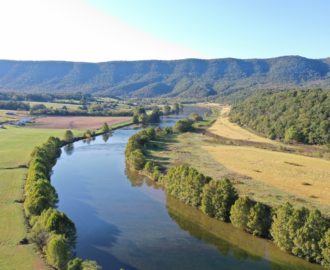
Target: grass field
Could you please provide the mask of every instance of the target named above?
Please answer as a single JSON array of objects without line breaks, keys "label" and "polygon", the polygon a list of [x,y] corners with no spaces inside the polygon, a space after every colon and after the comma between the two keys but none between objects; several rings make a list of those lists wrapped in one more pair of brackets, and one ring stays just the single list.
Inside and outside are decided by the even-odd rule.
[{"label": "grass field", "polygon": [[244,129],[236,124],[230,122],[227,116],[230,110],[230,106],[224,106],[222,107],[221,108],[221,114],[220,116],[214,124],[209,129],[209,131],[219,136],[232,139],[235,140],[242,140],[255,142],[262,143],[276,144],[277,142],[257,135],[245,129]]},{"label": "grass field", "polygon": [[[281,152],[283,143],[275,142],[261,137],[231,123],[227,120],[223,121],[222,117],[227,117],[223,113],[220,119],[208,129],[226,136],[228,140],[221,140],[203,133],[185,133],[173,136],[164,141],[157,142],[159,147],[151,151],[152,158],[158,160],[162,166],[167,168],[174,165],[183,164],[189,164],[205,174],[217,179],[229,177],[241,195],[247,195],[253,199],[275,207],[288,200],[295,205],[319,209],[326,215],[330,217],[330,200],[328,195],[330,191],[330,161],[319,158],[314,158],[303,155]],[[265,145],[272,146],[273,151],[266,149],[261,149]],[[295,148],[300,149],[305,146],[284,146],[288,148]],[[232,140],[232,145],[225,145]],[[239,138],[239,144],[234,141]]]},{"label": "grass field", "polygon": [[129,121],[132,117],[91,117],[69,116],[54,116],[50,117],[40,117],[35,119],[35,127],[41,128],[70,129],[88,129],[86,128],[95,129],[100,128],[104,123],[108,123],[109,126],[123,122]]},{"label": "grass field", "polygon": [[[9,121],[14,121],[20,119],[20,118],[28,116],[28,112],[26,111],[7,110],[0,110],[0,122]],[[15,115],[9,115],[6,113],[10,112],[14,114]]]},{"label": "grass field", "polygon": [[26,227],[22,210],[22,204],[14,201],[22,199],[24,180],[27,169],[17,167],[21,165],[26,165],[29,160],[30,154],[34,147],[46,141],[49,136],[63,136],[63,130],[40,129],[24,128],[9,127],[0,130],[0,222],[0,269],[4,270],[11,269],[13,270],[46,269],[44,262],[36,253],[32,245],[18,245],[19,241],[26,236]]},{"label": "grass field", "polygon": [[[0,129],[0,221],[0,270],[21,270],[48,269],[44,262],[36,252],[33,245],[18,245],[20,240],[26,237],[27,231],[21,203],[15,202],[21,200],[23,196],[24,179],[27,172],[26,166],[30,158],[30,154],[35,146],[42,144],[51,136],[62,138],[65,130],[61,129],[22,127],[6,126],[6,129]],[[123,117],[116,120],[112,117],[109,123],[111,127],[115,128],[120,127],[130,122],[130,118],[127,119]],[[89,128],[93,126],[93,120],[100,118],[89,117],[88,124]],[[103,119],[102,122],[96,121],[95,127],[99,128],[104,123]],[[75,135],[80,136],[81,131],[77,130],[73,130]]]},{"label": "grass field", "polygon": [[28,102],[27,102],[30,106],[42,104],[46,106],[48,108],[59,109],[63,107],[64,106],[66,106],[68,110],[76,110],[82,105],[76,104],[59,103],[53,102],[38,102],[30,101]]},{"label": "grass field", "polygon": [[330,161],[293,154],[283,153],[249,147],[243,147],[219,145],[213,146],[203,147],[214,159],[231,171],[247,176],[284,191],[290,193],[303,197],[313,199],[330,206]]}]

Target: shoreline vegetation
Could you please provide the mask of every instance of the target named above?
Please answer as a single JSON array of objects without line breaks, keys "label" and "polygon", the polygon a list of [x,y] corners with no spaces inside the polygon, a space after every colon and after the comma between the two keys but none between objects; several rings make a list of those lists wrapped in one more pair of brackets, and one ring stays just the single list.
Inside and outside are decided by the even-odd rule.
[{"label": "shoreline vegetation", "polygon": [[80,140],[89,140],[96,136],[110,133],[116,129],[131,125],[132,121],[125,122],[116,124],[110,127],[106,122],[99,131],[92,131],[88,130],[81,136],[75,136],[71,130],[67,130],[64,135],[64,139],[60,140],[59,138],[51,137],[45,143],[34,148],[29,163],[27,176],[24,189],[24,197],[23,206],[25,215],[29,229],[28,236],[20,241],[21,244],[34,243],[38,249],[45,257],[48,264],[57,269],[62,270],[97,270],[102,268],[95,261],[85,260],[74,256],[76,237],[76,229],[74,224],[66,214],[56,209],[58,198],[56,191],[50,182],[50,177],[52,169],[61,153],[61,147],[66,146]]},{"label": "shoreline vegetation", "polygon": [[276,208],[251,199],[247,196],[239,196],[235,188],[228,179],[224,178],[220,180],[206,176],[188,165],[179,165],[168,168],[162,167],[160,163],[150,157],[148,153],[151,149],[159,147],[156,141],[171,136],[175,133],[182,133],[193,130],[198,131],[194,127],[204,126],[200,123],[202,118],[194,115],[186,119],[179,120],[173,128],[147,128],[135,134],[130,138],[125,151],[126,161],[129,167],[146,176],[164,187],[167,193],[184,203],[200,210],[205,214],[215,219],[226,222],[231,222],[233,226],[259,237],[272,240],[274,244],[282,250],[313,263],[317,263],[330,268],[330,220],[323,216],[319,210],[313,210],[303,207],[298,208],[287,202]]},{"label": "shoreline vegetation", "polygon": [[51,136],[45,143],[40,146],[35,147],[31,154],[24,189],[23,210],[29,230],[27,237],[21,240],[20,244],[34,243],[38,249],[45,258],[48,264],[59,270],[98,270],[102,268],[96,262],[89,260],[84,260],[74,256],[76,239],[77,238],[75,225],[66,214],[57,210],[58,196],[50,181],[51,171],[61,153],[61,147],[68,146],[77,141],[84,140],[90,141],[96,136],[109,134],[114,130],[133,124],[138,124],[159,123],[161,115],[167,115],[175,113],[179,113],[182,109],[182,105],[175,103],[173,109],[169,105],[165,105],[164,108],[154,107],[150,113],[142,107],[137,108],[133,113],[133,119],[125,122],[114,124],[110,126],[105,122],[99,130],[93,131],[88,129],[82,136],[75,136],[71,130],[66,130],[63,140]]}]

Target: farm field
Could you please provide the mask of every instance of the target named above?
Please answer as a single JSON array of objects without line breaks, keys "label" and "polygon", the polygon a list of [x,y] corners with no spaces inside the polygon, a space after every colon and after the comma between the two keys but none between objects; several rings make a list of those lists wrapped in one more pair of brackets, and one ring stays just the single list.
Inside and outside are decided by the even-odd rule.
[{"label": "farm field", "polygon": [[41,105],[45,105],[48,108],[59,109],[65,106],[70,110],[76,110],[82,105],[76,104],[61,103],[53,102],[42,102],[28,101],[27,103],[31,106],[43,104]]},{"label": "farm field", "polygon": [[[29,116],[29,113],[26,111],[7,110],[6,110],[0,110],[0,122],[9,121],[14,121],[20,119],[21,117],[25,117]],[[8,113],[12,113],[10,115],[6,114]]]},{"label": "farm field", "polygon": [[108,123],[108,125],[112,125],[124,122],[130,121],[131,117],[91,117],[85,116],[87,117],[73,116],[74,117],[68,116],[54,116],[50,117],[42,117],[36,118],[34,127],[41,128],[69,129],[86,129],[88,128],[93,129],[97,129],[101,127],[104,123]]},{"label": "farm field", "polygon": [[26,227],[21,204],[14,201],[22,199],[23,191],[24,179],[27,169],[25,168],[19,168],[19,166],[28,164],[30,154],[34,147],[46,141],[49,136],[63,136],[63,130],[41,129],[25,128],[7,127],[0,130],[0,187],[0,268],[5,270],[10,269],[14,270],[19,269],[46,269],[44,262],[36,253],[32,245],[18,245],[19,241],[26,236]]},{"label": "farm field", "polygon": [[236,124],[230,122],[227,116],[230,110],[230,106],[225,106],[221,107],[219,106],[221,109],[220,117],[217,120],[209,129],[210,132],[219,136],[232,139],[235,140],[242,140],[260,143],[277,144],[277,142],[257,135],[247,130],[242,128]]},{"label": "farm field", "polygon": [[[30,154],[35,146],[42,144],[51,136],[62,138],[64,134],[64,130],[60,128],[52,128],[48,126],[44,128],[4,126],[6,127],[0,130],[0,232],[0,270],[6,270],[29,269],[48,269],[44,262],[36,252],[33,245],[19,245],[19,241],[26,237],[27,231],[21,203],[17,202],[21,200],[23,196],[23,189],[25,177],[27,171],[26,167],[30,158]],[[78,122],[77,126],[80,128],[100,128],[105,121],[103,117],[87,117],[88,121]],[[105,117],[110,126],[115,127],[128,121],[128,117]],[[62,128],[69,128],[73,129],[74,133],[79,136],[80,131],[68,126]]]},{"label": "farm field", "polygon": [[293,154],[284,153],[248,147],[218,145],[216,146],[209,146],[203,147],[214,159],[231,171],[247,176],[284,191],[290,193],[300,196],[317,200],[324,204],[330,205],[330,161]]},{"label": "farm field", "polygon": [[205,174],[217,179],[229,177],[241,195],[247,195],[253,199],[276,207],[289,200],[293,205],[319,209],[326,215],[330,216],[329,199],[330,161],[324,159],[311,157],[303,155],[281,152],[281,146],[296,152],[307,149],[316,150],[311,147],[292,145],[288,145],[258,136],[230,122],[222,110],[222,114],[214,124],[206,130],[221,136],[228,136],[223,141],[204,133],[184,133],[175,135],[157,143],[159,147],[150,151],[150,156],[159,162],[165,168],[180,164],[189,164]]}]

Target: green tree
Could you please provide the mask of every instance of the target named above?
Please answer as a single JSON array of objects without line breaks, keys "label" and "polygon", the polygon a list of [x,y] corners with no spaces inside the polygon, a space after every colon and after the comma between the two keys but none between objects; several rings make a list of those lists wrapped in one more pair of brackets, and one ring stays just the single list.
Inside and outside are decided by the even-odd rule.
[{"label": "green tree", "polygon": [[67,269],[67,265],[72,255],[70,246],[67,241],[67,240],[64,235],[53,234],[49,239],[47,245],[45,249],[46,258],[48,263],[53,266],[60,270],[65,270]]},{"label": "green tree", "polygon": [[64,141],[67,142],[72,142],[74,139],[74,135],[72,131],[70,130],[66,130],[66,131],[64,135]]},{"label": "green tree", "polygon": [[271,222],[270,213],[270,209],[263,204],[257,202],[254,206],[250,208],[250,211],[248,217],[248,221],[247,225],[248,231],[252,233],[254,235],[261,236],[265,237],[268,236]]},{"label": "green tree", "polygon": [[224,179],[220,181],[212,179],[209,183],[204,186],[203,191],[202,201],[201,208],[203,212],[210,216],[223,221],[228,221],[229,219],[230,211],[231,207],[238,198],[236,190],[228,179]]},{"label": "green tree", "polygon": [[139,124],[139,115],[137,114],[133,114],[133,119],[132,120],[134,124]]},{"label": "green tree", "polygon": [[174,127],[174,129],[178,132],[187,132],[192,130],[193,128],[193,121],[190,119],[184,119],[177,121]]},{"label": "green tree", "polygon": [[271,228],[271,236],[273,237],[274,241],[274,242],[280,249],[291,252],[293,245],[292,237],[290,234],[289,222],[294,210],[291,204],[287,202],[283,205],[276,209],[276,210],[273,216],[273,220]]},{"label": "green tree", "polygon": [[171,107],[169,105],[165,105],[163,109],[163,114],[166,115],[167,115],[171,114]]},{"label": "green tree", "polygon": [[143,153],[140,149],[135,149],[129,156],[129,161],[132,166],[136,169],[139,170],[143,169],[146,162],[146,161],[145,157]]},{"label": "green tree", "polygon": [[148,122],[148,117],[146,113],[143,113],[139,115],[139,123],[143,123],[141,124],[146,125]]},{"label": "green tree", "polygon": [[67,266],[67,270],[82,270],[82,266],[83,260],[80,258],[75,258],[69,261]]},{"label": "green tree", "polygon": [[111,131],[111,130],[108,124],[105,122],[102,127],[102,131],[103,133],[107,133]]},{"label": "green tree", "polygon": [[300,257],[303,257],[309,261],[316,262],[321,262],[322,258],[322,254],[321,248],[319,244],[323,237],[327,229],[327,224],[325,219],[318,210],[313,210],[315,211],[311,211],[305,223],[301,228],[297,230],[296,235],[293,241],[294,243],[293,254]]},{"label": "green tree", "polygon": [[52,187],[48,180],[42,179],[32,183],[31,187],[26,194],[26,197],[24,203],[24,208],[25,212],[28,217],[32,215],[40,215],[42,211],[51,207],[55,207],[55,206],[58,201],[58,197],[56,192],[53,186]]},{"label": "green tree", "polygon": [[186,204],[196,207],[198,207],[201,205],[203,186],[211,180],[211,178],[203,175],[195,169],[190,167],[186,165],[181,165],[174,167],[170,168],[167,173],[164,180],[166,189],[169,194],[175,197]]},{"label": "green tree", "polygon": [[230,219],[233,225],[234,226],[241,229],[246,230],[248,230],[247,224],[249,219],[250,208],[253,206],[253,202],[247,197],[240,197],[234,204],[231,209],[230,214]]},{"label": "green tree", "polygon": [[31,231],[38,231],[43,229],[47,232],[50,233],[52,232],[56,234],[63,234],[66,238],[67,239],[69,244],[73,246],[74,246],[76,238],[76,229],[74,223],[62,212],[58,211],[58,210],[53,208],[49,208],[49,209],[43,211],[39,217],[38,217],[37,221],[33,226]]},{"label": "green tree", "polygon": [[195,112],[194,112],[189,115],[189,119],[190,119],[195,122],[202,121],[203,121],[203,118]]},{"label": "green tree", "polygon": [[97,262],[89,260],[85,260],[84,262],[83,260],[82,266],[82,270],[101,270],[101,268],[97,263]]},{"label": "green tree", "polygon": [[293,142],[301,142],[302,140],[302,136],[298,130],[294,127],[292,126],[285,130],[284,141],[288,143]]},{"label": "green tree", "polygon": [[328,228],[328,229],[321,240],[319,244],[319,245],[321,249],[321,254],[323,258],[322,261],[322,263],[325,267],[330,268],[330,228]]}]

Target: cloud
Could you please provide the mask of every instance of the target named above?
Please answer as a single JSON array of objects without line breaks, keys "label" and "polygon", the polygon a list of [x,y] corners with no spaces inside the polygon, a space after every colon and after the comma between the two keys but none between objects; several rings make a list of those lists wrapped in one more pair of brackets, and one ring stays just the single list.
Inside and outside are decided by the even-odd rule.
[{"label": "cloud", "polygon": [[167,59],[176,59],[196,57],[205,59],[205,55],[183,47],[159,39],[141,31],[133,26],[124,23],[101,11],[94,8],[82,0],[0,0],[0,59],[32,60],[62,60],[99,62],[113,60]]}]

